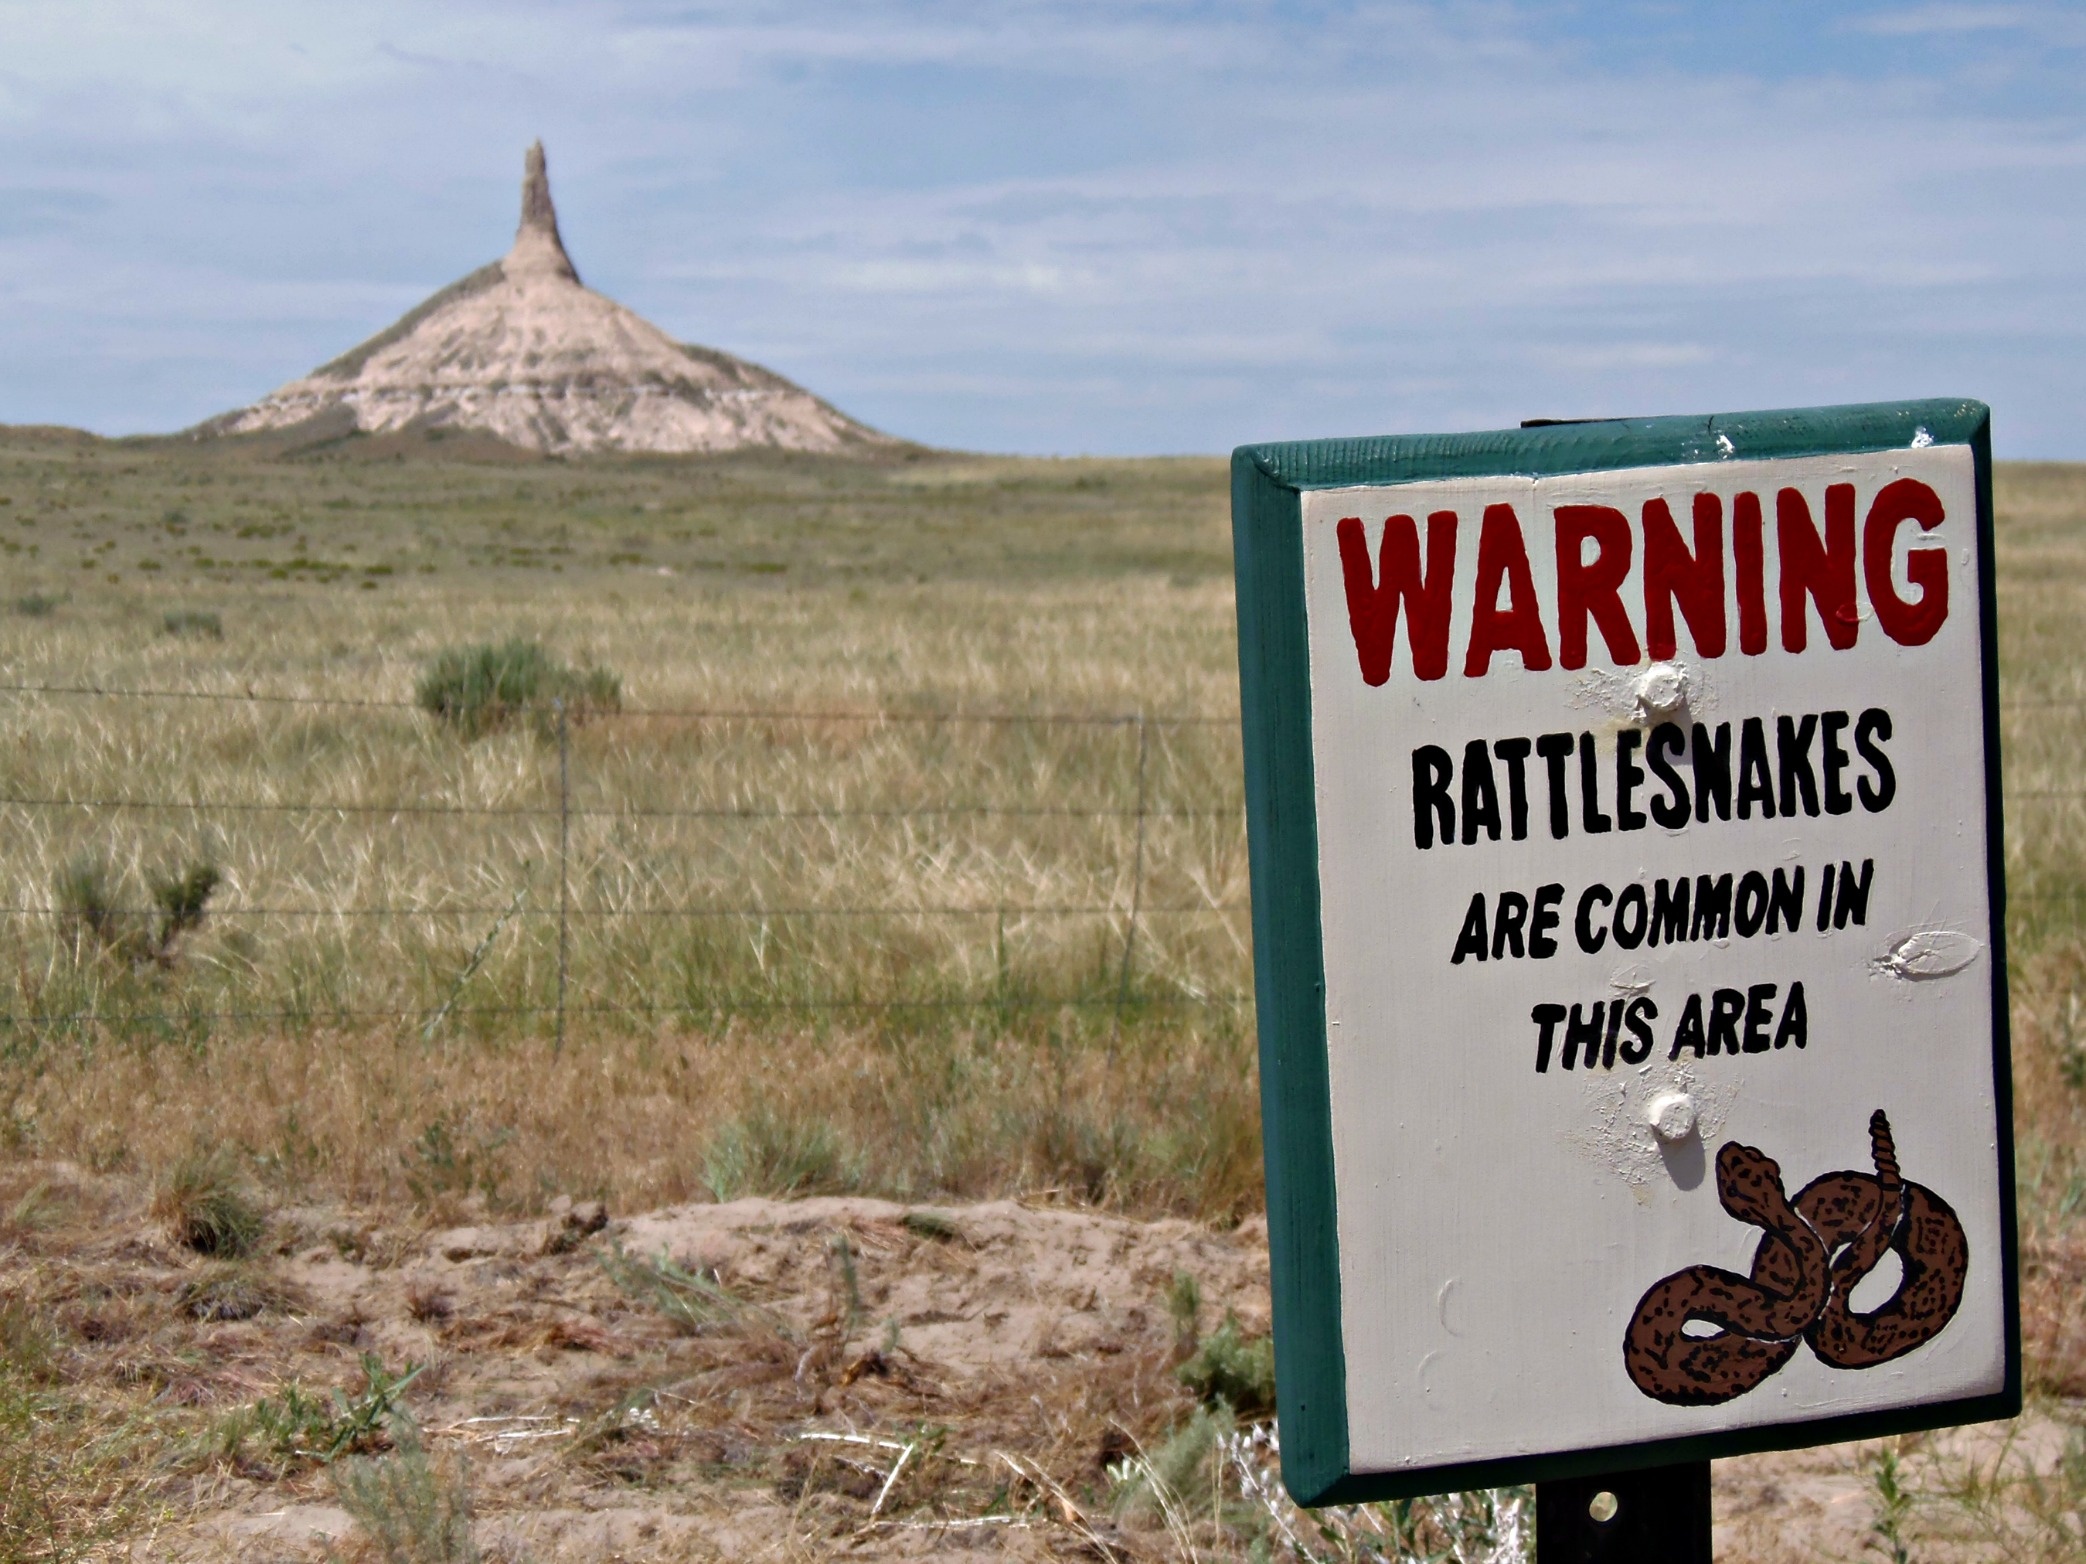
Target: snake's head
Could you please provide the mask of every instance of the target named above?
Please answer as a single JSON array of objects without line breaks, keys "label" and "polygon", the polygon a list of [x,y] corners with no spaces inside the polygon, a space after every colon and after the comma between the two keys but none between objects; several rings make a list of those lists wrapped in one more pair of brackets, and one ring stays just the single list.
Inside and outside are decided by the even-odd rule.
[{"label": "snake's head", "polygon": [[1785,1202],[1778,1163],[1758,1149],[1732,1141],[1720,1147],[1716,1157],[1717,1186],[1721,1205],[1734,1217],[1757,1225],[1762,1214]]},{"label": "snake's head", "polygon": [[1779,1177],[1779,1166],[1761,1150],[1733,1141],[1722,1144],[1717,1153],[1716,1164],[1720,1179],[1746,1177],[1755,1170],[1764,1168],[1771,1176]]}]

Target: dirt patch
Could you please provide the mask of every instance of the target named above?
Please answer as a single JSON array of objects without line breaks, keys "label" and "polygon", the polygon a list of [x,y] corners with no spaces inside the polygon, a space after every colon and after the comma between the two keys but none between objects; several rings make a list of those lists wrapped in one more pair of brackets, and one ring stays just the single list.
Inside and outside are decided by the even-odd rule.
[{"label": "dirt patch", "polygon": [[[1268,1328],[1265,1221],[1225,1229],[1007,1201],[937,1208],[850,1197],[690,1204],[614,1220],[597,1206],[557,1201],[548,1219],[432,1229],[323,1206],[277,1212],[264,1255],[233,1265],[188,1254],[151,1219],[143,1191],[54,1166],[12,1196],[0,1271],[9,1309],[44,1322],[47,1373],[157,1431],[135,1559],[359,1557],[368,1553],[316,1448],[372,1390],[371,1365],[388,1381],[419,1369],[396,1399],[417,1421],[431,1463],[471,1492],[478,1544],[494,1559],[789,1558],[1186,1557],[1162,1509],[1125,1505],[1109,1467],[1195,1423],[1195,1401],[1175,1375],[1193,1329],[1212,1334],[1228,1313],[1249,1336]],[[1871,1542],[1877,1513],[1872,1447],[1840,1447],[1718,1464],[1719,1559],[1857,1558]],[[1967,1431],[1906,1448],[1906,1461],[1961,1465],[1997,1443],[1991,1431]],[[1211,1523],[1199,1557],[1245,1557],[1246,1523]],[[281,1434],[284,1408],[321,1408],[312,1427]],[[389,1440],[378,1426],[348,1447],[381,1453]]]},{"label": "dirt patch", "polygon": [[[420,1366],[403,1397],[435,1458],[463,1458],[485,1542],[535,1558],[740,1556],[849,1542],[869,1555],[959,1557],[983,1547],[1002,1554],[1064,1531],[1062,1506],[1025,1519],[1048,1472],[1070,1492],[1095,1490],[1110,1455],[1163,1436],[1193,1405],[1174,1375],[1181,1327],[1167,1305],[1178,1274],[1196,1278],[1206,1329],[1232,1311],[1250,1332],[1267,1329],[1265,1227],[1257,1220],[1228,1231],[1003,1202],[943,1210],[848,1198],[678,1206],[620,1221],[561,1201],[548,1220],[432,1229],[358,1221],[355,1212],[313,1207],[277,1213],[268,1252],[237,1271],[181,1250],[121,1185],[59,1167],[38,1181],[39,1225],[14,1232],[0,1274],[10,1296],[54,1324],[67,1383],[147,1408],[178,1427],[178,1476],[159,1485],[166,1518],[135,1557],[191,1558],[322,1551],[352,1532],[321,1463],[225,1433],[258,1401],[339,1405],[365,1393],[370,1360],[394,1377]],[[643,1278],[691,1278],[699,1306],[678,1316],[645,1293]]]}]

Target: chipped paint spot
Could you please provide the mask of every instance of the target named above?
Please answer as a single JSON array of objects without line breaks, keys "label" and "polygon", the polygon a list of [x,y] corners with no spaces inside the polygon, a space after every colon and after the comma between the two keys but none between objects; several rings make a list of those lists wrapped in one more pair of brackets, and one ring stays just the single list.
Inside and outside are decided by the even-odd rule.
[{"label": "chipped paint spot", "polygon": [[[1617,1176],[1644,1200],[1660,1185],[1669,1183],[1684,1190],[1699,1186],[1707,1170],[1705,1146],[1719,1135],[1741,1093],[1738,1081],[1705,1082],[1691,1061],[1654,1061],[1590,1078],[1582,1091],[1584,1119],[1565,1139],[1574,1151]],[[1652,1104],[1659,1098],[1678,1095],[1689,1099],[1694,1109],[1694,1131],[1673,1142],[1662,1142],[1652,1127]]]},{"label": "chipped paint spot", "polygon": [[1635,997],[1648,994],[1654,985],[1651,970],[1641,964],[1616,968],[1611,973],[1608,980],[1610,989],[1617,994],[1629,997]]},{"label": "chipped paint spot", "polygon": [[1943,929],[1916,931],[1897,938],[1870,965],[1877,974],[1913,982],[1937,980],[1959,973],[1972,964],[1983,951],[1983,943],[1967,933]]},{"label": "chipped paint spot", "polygon": [[1648,726],[1664,721],[1686,721],[1690,713],[1712,704],[1704,671],[1676,658],[1641,669],[1590,669],[1581,675],[1571,702],[1575,708],[1600,710],[1618,726]]}]

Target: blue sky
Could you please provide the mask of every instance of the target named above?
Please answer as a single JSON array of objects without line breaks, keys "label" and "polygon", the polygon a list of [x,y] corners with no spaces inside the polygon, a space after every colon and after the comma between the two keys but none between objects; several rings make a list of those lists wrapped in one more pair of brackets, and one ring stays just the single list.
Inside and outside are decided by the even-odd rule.
[{"label": "blue sky", "polygon": [[1218,452],[1249,439],[1492,427],[1528,416],[1698,411],[1926,395],[1985,397],[2002,455],[2086,459],[2086,7],[2025,4],[1580,4],[848,3],[739,4],[201,0],[0,1],[0,422],[64,422],[112,433],[174,429],[253,398],[354,343],[510,242],[524,145],[545,138],[566,238],[584,278],[676,334],[764,361],[880,427],[938,445],[1032,452]]}]

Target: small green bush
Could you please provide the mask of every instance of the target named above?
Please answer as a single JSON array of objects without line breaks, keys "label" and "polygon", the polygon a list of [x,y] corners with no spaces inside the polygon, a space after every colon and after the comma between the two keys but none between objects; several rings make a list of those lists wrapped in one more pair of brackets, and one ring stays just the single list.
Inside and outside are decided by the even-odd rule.
[{"label": "small green bush", "polygon": [[764,1329],[788,1337],[788,1327],[776,1316],[737,1297],[712,1275],[690,1270],[673,1262],[663,1250],[655,1259],[631,1259],[618,1241],[612,1241],[609,1250],[598,1257],[605,1274],[623,1294],[656,1310],[679,1331],[690,1336]]},{"label": "small green bush", "polygon": [[224,632],[220,615],[212,611],[188,609],[167,610],[162,621],[164,633],[173,636],[223,640]]},{"label": "small green bush", "polygon": [[1275,1367],[1272,1340],[1264,1336],[1247,1336],[1229,1311],[1217,1330],[1202,1341],[1194,1356],[1177,1368],[1177,1378],[1208,1406],[1221,1402],[1237,1415],[1249,1419],[1271,1412],[1275,1404]]},{"label": "small green bush", "polygon": [[765,1102],[758,1102],[748,1111],[722,1125],[706,1149],[702,1176],[714,1199],[724,1202],[748,1195],[782,1195],[846,1192],[860,1184],[860,1171],[832,1127],[821,1119],[778,1112]]},{"label": "small green bush", "polygon": [[1189,1271],[1176,1272],[1169,1287],[1166,1302],[1175,1331],[1175,1355],[1184,1360],[1195,1353],[1200,1341],[1201,1292],[1197,1280]]},{"label": "small green bush", "polygon": [[1224,1404],[1211,1407],[1197,1406],[1154,1452],[1135,1448],[1107,1473],[1112,1482],[1111,1507],[1121,1516],[1160,1514],[1172,1527],[1198,1521],[1218,1504],[1219,1485],[1211,1480],[1213,1465],[1221,1475],[1225,1443],[1236,1434],[1236,1422]]},{"label": "small green bush", "polygon": [[91,852],[81,852],[70,858],[54,877],[53,894],[60,913],[60,933],[82,954],[88,948],[114,948],[121,940],[123,917],[116,878],[105,861]]},{"label": "small green bush", "polygon": [[63,596],[31,591],[14,599],[13,606],[15,612],[24,617],[40,618],[49,616],[66,600]]},{"label": "small green bush", "polygon": [[170,952],[175,942],[200,924],[208,901],[221,882],[220,870],[206,862],[190,864],[186,870],[170,875],[155,873],[150,877],[152,898],[160,914],[159,925],[155,933],[155,944],[159,952]]},{"label": "small green bush", "polygon": [[621,708],[621,681],[607,669],[571,667],[534,641],[518,637],[499,643],[481,643],[443,649],[421,675],[416,688],[416,704],[466,739],[475,739],[526,719],[544,737],[555,736],[560,702],[568,724],[575,725]]},{"label": "small green bush", "polygon": [[965,1237],[963,1230],[950,1216],[932,1210],[917,1209],[907,1211],[902,1218],[902,1225],[918,1236],[939,1243],[963,1242]]},{"label": "small green bush", "polygon": [[489,1202],[498,1203],[502,1179],[501,1152],[513,1137],[511,1130],[474,1131],[466,1127],[455,1127],[438,1115],[401,1156],[408,1190],[420,1205],[433,1205],[443,1198],[479,1192]]},{"label": "small green bush", "polygon": [[386,1564],[477,1564],[482,1557],[471,1536],[472,1514],[466,1472],[459,1463],[438,1465],[427,1455],[416,1425],[401,1416],[395,1429],[395,1453],[381,1459],[352,1459],[332,1470],[335,1496]]},{"label": "small green bush", "polygon": [[259,1457],[284,1474],[305,1463],[332,1463],[341,1457],[377,1451],[395,1437],[394,1430],[411,1428],[414,1439],[418,1433],[400,1402],[403,1393],[422,1372],[422,1366],[409,1363],[401,1374],[390,1373],[376,1354],[365,1352],[360,1359],[366,1385],[361,1393],[352,1397],[337,1389],[329,1397],[307,1392],[293,1381],[275,1394],[223,1417],[206,1438],[213,1456],[229,1461]]},{"label": "small green bush", "polygon": [[70,858],[54,879],[53,895],[60,914],[60,931],[79,957],[102,951],[127,959],[135,966],[174,967],[183,939],[201,925],[209,900],[223,880],[219,869],[204,860],[172,873],[152,872],[148,876],[152,910],[148,913],[122,907],[122,878],[97,854],[85,851]]}]

